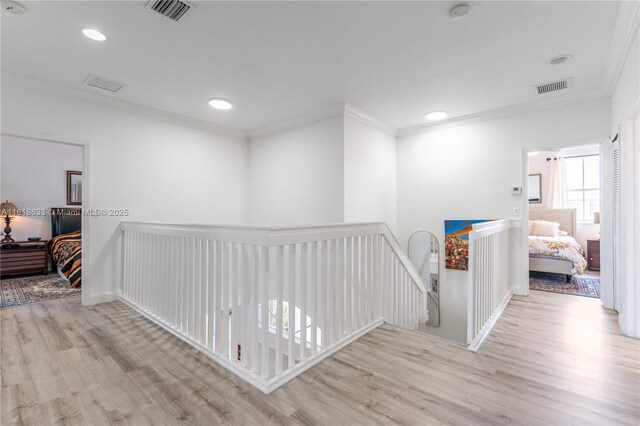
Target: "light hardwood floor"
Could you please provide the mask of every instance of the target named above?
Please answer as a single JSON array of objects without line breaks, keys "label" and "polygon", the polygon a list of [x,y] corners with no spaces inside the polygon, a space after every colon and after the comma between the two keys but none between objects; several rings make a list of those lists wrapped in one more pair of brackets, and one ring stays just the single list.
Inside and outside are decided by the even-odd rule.
[{"label": "light hardwood floor", "polygon": [[119,302],[82,308],[76,298],[1,310],[2,425],[81,424],[282,424],[559,424],[639,424],[639,373],[640,341],[621,336],[615,316],[600,307],[599,300],[533,291],[529,297],[514,297],[493,332],[477,354],[444,340],[387,326],[380,327],[271,394],[266,396]]}]

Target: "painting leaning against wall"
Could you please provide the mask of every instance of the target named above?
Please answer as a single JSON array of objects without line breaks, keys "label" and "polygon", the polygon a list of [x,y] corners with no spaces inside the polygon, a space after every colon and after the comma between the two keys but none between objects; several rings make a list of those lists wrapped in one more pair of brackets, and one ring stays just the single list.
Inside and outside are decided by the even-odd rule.
[{"label": "painting leaning against wall", "polygon": [[486,222],[489,220],[445,220],[445,261],[446,269],[468,270],[468,260],[469,234],[472,230],[472,225],[478,223]]}]

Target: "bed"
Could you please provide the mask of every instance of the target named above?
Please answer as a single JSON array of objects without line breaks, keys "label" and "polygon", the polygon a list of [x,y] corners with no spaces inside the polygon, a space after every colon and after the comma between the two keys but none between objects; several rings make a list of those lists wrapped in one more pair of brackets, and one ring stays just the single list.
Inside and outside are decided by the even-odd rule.
[{"label": "bed", "polygon": [[575,239],[576,223],[576,209],[529,209],[529,221],[540,220],[560,223],[560,228],[566,235],[555,237],[547,237],[529,236],[529,271],[544,272],[564,275],[569,283],[573,274],[582,274],[586,266],[586,260],[583,255],[582,249]]},{"label": "bed", "polygon": [[51,214],[52,236],[48,243],[48,251],[52,259],[52,263],[62,277],[68,280],[72,288],[81,287],[82,275],[81,209],[77,208],[51,208]]}]

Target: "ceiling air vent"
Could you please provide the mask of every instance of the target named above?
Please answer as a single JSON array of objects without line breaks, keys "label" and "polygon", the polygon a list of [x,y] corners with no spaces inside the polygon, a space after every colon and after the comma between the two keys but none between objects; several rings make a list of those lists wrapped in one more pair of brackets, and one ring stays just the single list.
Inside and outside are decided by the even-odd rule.
[{"label": "ceiling air vent", "polygon": [[126,85],[118,82],[101,77],[91,74],[83,81],[83,84],[102,89],[110,91],[115,93],[120,91],[124,87],[126,87]]},{"label": "ceiling air vent", "polygon": [[147,3],[146,7],[159,13],[175,21],[180,20],[189,9],[195,5],[186,2],[175,0],[152,0]]},{"label": "ceiling air vent", "polygon": [[572,87],[572,78],[567,78],[555,81],[541,84],[534,86],[534,89],[538,95],[543,94],[560,90],[563,90]]}]

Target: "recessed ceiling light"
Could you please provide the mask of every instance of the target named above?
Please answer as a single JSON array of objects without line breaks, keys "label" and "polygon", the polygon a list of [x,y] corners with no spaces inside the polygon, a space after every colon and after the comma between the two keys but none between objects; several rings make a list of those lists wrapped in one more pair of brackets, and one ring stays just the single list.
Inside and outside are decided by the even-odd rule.
[{"label": "recessed ceiling light", "polygon": [[434,111],[425,115],[426,120],[433,121],[439,120],[443,119],[447,117],[447,113],[444,111]]},{"label": "recessed ceiling light", "polygon": [[15,15],[22,15],[26,14],[26,8],[20,4],[14,1],[7,0],[3,0],[0,2],[1,6],[1,10],[2,10]]},{"label": "recessed ceiling light", "polygon": [[568,54],[565,54],[554,57],[547,61],[548,64],[553,65],[558,65],[566,62],[572,59],[572,55]]},{"label": "recessed ceiling light", "polygon": [[462,19],[469,14],[469,6],[465,4],[460,4],[455,6],[449,11],[449,17],[453,20],[458,20]]},{"label": "recessed ceiling light", "polygon": [[106,36],[99,31],[94,29],[88,28],[82,28],[81,31],[85,36],[93,40],[98,41],[104,41],[106,40]]},{"label": "recessed ceiling light", "polygon": [[527,153],[528,157],[532,157],[536,156],[540,154],[540,151],[531,151]]},{"label": "recessed ceiling light", "polygon": [[233,106],[231,102],[228,100],[220,98],[214,98],[209,100],[209,105],[213,108],[221,110],[227,110],[232,109]]}]

